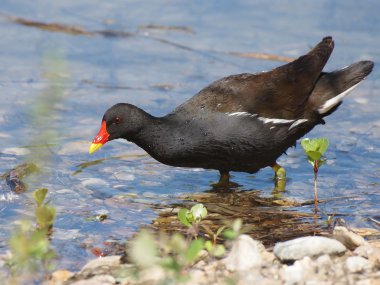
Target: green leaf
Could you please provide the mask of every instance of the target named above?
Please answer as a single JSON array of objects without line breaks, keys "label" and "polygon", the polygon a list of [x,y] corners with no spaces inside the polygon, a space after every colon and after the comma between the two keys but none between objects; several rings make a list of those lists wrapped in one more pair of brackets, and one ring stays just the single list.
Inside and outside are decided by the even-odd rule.
[{"label": "green leaf", "polygon": [[226,239],[232,240],[236,239],[236,238],[238,235],[238,233],[230,229],[228,229],[224,231],[223,234]]},{"label": "green leaf", "polygon": [[301,145],[303,148],[305,152],[312,151],[316,151],[320,153],[322,155],[325,153],[329,145],[329,142],[327,138],[316,138],[312,139],[306,138],[301,141]]},{"label": "green leaf", "polygon": [[319,138],[318,140],[317,138],[318,144],[318,150],[323,156],[326,151],[329,145],[329,140],[326,138]]},{"label": "green leaf", "polygon": [[48,189],[46,188],[42,188],[35,190],[33,193],[33,195],[38,207],[42,205],[48,192]]},{"label": "green leaf", "polygon": [[178,218],[182,224],[188,227],[191,227],[192,226],[188,219],[188,213],[189,213],[191,212],[187,209],[183,208],[181,208],[178,213]]},{"label": "green leaf", "polygon": [[207,214],[207,210],[205,206],[202,204],[195,204],[190,210],[193,216],[195,221],[198,222],[205,218],[206,218]]},{"label": "green leaf", "polygon": [[213,255],[217,257],[220,257],[225,254],[225,249],[224,245],[219,244],[217,245],[216,246],[213,252]]},{"label": "green leaf", "polygon": [[219,227],[215,235],[217,238],[221,233],[226,227],[227,226],[225,226],[221,226],[223,227]]},{"label": "green leaf", "polygon": [[301,141],[301,146],[302,146],[310,164],[314,166],[314,161],[322,162],[321,164],[319,163],[320,166],[324,163],[325,159],[321,159],[321,158],[324,154],[329,146],[329,142],[327,138],[320,138],[310,139],[306,138]]},{"label": "green leaf", "polygon": [[205,249],[209,252],[211,252],[213,249],[213,245],[211,241],[209,240],[207,240],[204,245]]},{"label": "green leaf", "polygon": [[203,239],[199,238],[201,239],[193,240],[185,254],[185,258],[188,263],[193,263],[197,258],[200,252],[204,247],[204,243]]},{"label": "green leaf", "polygon": [[44,206],[37,207],[35,211],[36,219],[39,226],[43,229],[47,229],[47,228],[52,226],[53,225],[56,213],[56,211],[54,207],[44,205]]},{"label": "green leaf", "polygon": [[317,161],[321,158],[322,154],[317,151],[310,151],[306,152],[306,153],[309,161],[313,161],[311,162]]}]

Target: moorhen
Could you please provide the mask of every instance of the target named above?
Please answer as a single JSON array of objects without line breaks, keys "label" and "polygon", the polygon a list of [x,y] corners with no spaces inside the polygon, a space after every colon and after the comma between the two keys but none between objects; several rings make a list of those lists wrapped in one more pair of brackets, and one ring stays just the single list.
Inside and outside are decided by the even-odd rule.
[{"label": "moorhen", "polygon": [[225,77],[214,82],[164,117],[154,117],[136,106],[125,103],[116,104],[106,111],[103,117],[100,131],[93,141],[89,150],[90,154],[94,152],[107,142],[115,139],[122,138],[135,143],[160,162],[171,166],[213,169],[219,170],[221,176],[218,185],[229,185],[229,171],[254,173],[264,167],[271,166],[278,178],[285,178],[285,171],[276,161],[288,148],[295,145],[296,141],[310,131],[318,124],[324,124],[324,117],[329,115],[337,109],[346,95],[371,72],[374,64],[370,61],[360,61],[342,69],[331,72],[322,71],[334,47],[333,37],[326,37],[310,51],[292,62],[269,71],[255,74],[246,73]]}]

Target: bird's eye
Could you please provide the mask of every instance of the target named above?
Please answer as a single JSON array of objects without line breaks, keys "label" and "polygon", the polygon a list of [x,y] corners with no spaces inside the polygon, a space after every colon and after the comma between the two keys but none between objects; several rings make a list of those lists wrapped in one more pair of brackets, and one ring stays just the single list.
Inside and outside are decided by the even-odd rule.
[{"label": "bird's eye", "polygon": [[122,121],[122,119],[118,116],[116,117],[115,118],[113,123],[116,124],[120,124]]}]

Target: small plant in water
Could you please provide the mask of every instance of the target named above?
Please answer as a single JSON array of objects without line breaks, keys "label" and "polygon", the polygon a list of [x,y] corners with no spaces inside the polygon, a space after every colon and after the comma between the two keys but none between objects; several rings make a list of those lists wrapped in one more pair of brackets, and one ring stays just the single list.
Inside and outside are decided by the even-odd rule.
[{"label": "small plant in water", "polygon": [[51,229],[52,228],[56,213],[55,208],[51,206],[49,206],[49,202],[45,202],[45,199],[48,192],[48,189],[44,188],[42,188],[35,191],[34,191],[33,195],[37,204],[37,206],[35,210],[35,214],[38,228],[42,230],[44,230],[48,233]]},{"label": "small plant in water", "polygon": [[20,273],[41,271],[42,267],[47,277],[47,272],[53,268],[51,262],[55,257],[56,255],[50,244],[48,237],[55,218],[55,209],[46,202],[45,203],[45,198],[48,192],[47,188],[42,188],[35,191],[33,195],[36,203],[35,216],[37,227],[34,227],[30,221],[21,221],[11,236],[9,242],[12,255],[10,259],[7,262],[12,274],[14,283],[17,284],[17,279]]},{"label": "small plant in water", "polygon": [[329,145],[329,142],[327,138],[318,138],[312,139],[306,138],[301,141],[301,145],[303,148],[309,162],[313,166],[314,176],[314,196],[315,212],[317,212],[318,195],[317,192],[317,177],[319,168],[325,163],[327,159],[323,156],[325,153]]}]

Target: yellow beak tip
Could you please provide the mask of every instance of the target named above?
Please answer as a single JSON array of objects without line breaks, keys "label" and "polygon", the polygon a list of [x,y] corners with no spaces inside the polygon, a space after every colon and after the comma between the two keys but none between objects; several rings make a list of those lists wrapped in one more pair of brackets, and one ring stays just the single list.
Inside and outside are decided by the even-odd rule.
[{"label": "yellow beak tip", "polygon": [[102,145],[103,144],[97,143],[99,144],[92,143],[89,149],[89,154],[91,154],[98,150]]}]

